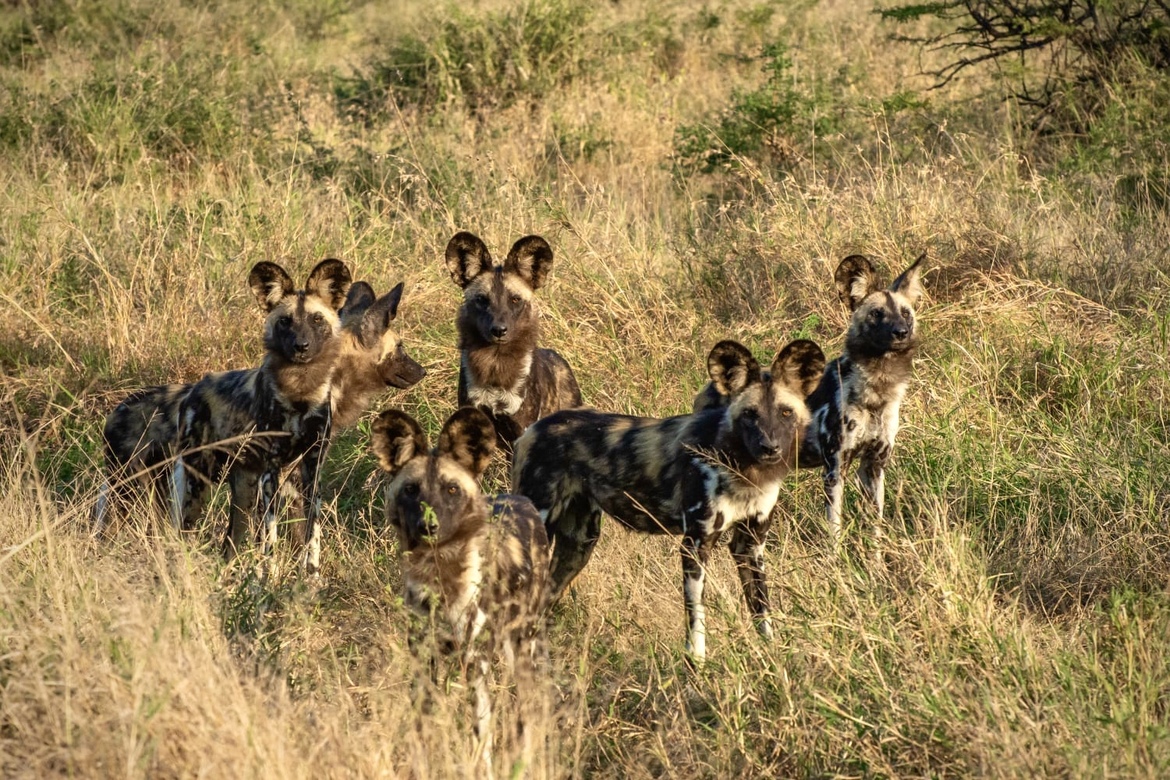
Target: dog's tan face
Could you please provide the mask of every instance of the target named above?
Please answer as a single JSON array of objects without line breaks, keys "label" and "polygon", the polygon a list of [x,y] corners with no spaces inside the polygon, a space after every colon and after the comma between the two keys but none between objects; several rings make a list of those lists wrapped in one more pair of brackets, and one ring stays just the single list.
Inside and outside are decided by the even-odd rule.
[{"label": "dog's tan face", "polygon": [[347,337],[339,358],[339,370],[358,391],[386,387],[406,389],[414,385],[426,375],[426,370],[405,351],[401,336],[393,326],[404,285],[400,283],[384,296],[377,298],[367,282],[357,282],[351,288],[344,307],[340,313],[342,327]]},{"label": "dog's tan face", "polygon": [[730,398],[729,411],[733,434],[753,460],[762,463],[773,463],[793,455],[800,436],[810,419],[804,399],[819,379],[825,365],[824,353],[814,342],[799,339],[785,347],[777,356],[768,372],[763,372],[749,350],[734,341],[719,342],[712,350],[708,359],[708,369],[713,384],[720,395]]},{"label": "dog's tan face", "polygon": [[268,314],[265,326],[264,341],[267,350],[291,363],[308,363],[313,361],[339,333],[341,323],[337,312],[344,302],[351,280],[349,270],[340,260],[328,259],[318,264],[311,273],[304,289],[298,291],[289,275],[278,264],[267,262],[256,263],[249,275],[249,284],[261,306]]},{"label": "dog's tan face", "polygon": [[473,334],[480,343],[501,345],[532,338],[536,320],[533,308],[533,294],[546,280],[553,261],[553,251],[544,239],[538,236],[527,236],[515,242],[502,266],[495,265],[485,244],[475,235],[461,231],[450,240],[445,255],[446,265],[453,281],[464,290],[464,301],[458,316],[458,325],[464,342]]},{"label": "dog's tan face", "polygon": [[917,345],[917,331],[914,307],[922,294],[920,271],[925,255],[920,257],[884,290],[876,284],[874,268],[864,256],[854,255],[844,259],[838,268],[835,276],[839,295],[853,312],[846,339],[851,351],[860,356],[875,357],[893,353],[903,353],[911,350]]},{"label": "dog's tan face", "polygon": [[465,532],[469,524],[486,520],[488,508],[478,481],[495,451],[495,431],[489,419],[477,409],[466,407],[457,411],[444,425],[435,448],[429,451],[421,427],[412,418],[396,410],[384,411],[375,422],[372,431],[372,447],[383,470],[393,476],[385,494],[386,515],[388,522],[398,529],[405,550],[410,551],[424,545],[439,546]]}]

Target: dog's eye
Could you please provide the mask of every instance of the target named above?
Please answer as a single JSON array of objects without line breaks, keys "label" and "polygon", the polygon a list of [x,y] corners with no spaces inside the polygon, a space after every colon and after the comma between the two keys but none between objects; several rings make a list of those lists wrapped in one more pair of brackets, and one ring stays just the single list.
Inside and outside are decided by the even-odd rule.
[{"label": "dog's eye", "polygon": [[416,483],[409,483],[402,488],[404,494],[409,497],[414,497],[418,495],[420,491],[420,486]]},{"label": "dog's eye", "polygon": [[792,410],[790,409],[784,409],[781,413],[781,417],[787,418],[791,416],[792,414]]},{"label": "dog's eye", "polygon": [[483,295],[480,295],[475,298],[473,302],[476,307],[483,309],[488,308],[490,301],[488,297]]},{"label": "dog's eye", "polygon": [[292,322],[292,317],[285,315],[287,316],[281,316],[278,320],[278,326],[285,328],[291,326]]},{"label": "dog's eye", "polygon": [[460,491],[459,486],[453,483],[449,483],[445,489],[447,494],[451,496],[455,496],[459,494]]},{"label": "dog's eye", "polygon": [[324,318],[322,314],[318,312],[313,314],[312,320],[314,324],[319,324],[323,322]]},{"label": "dog's eye", "polygon": [[901,310],[901,316],[905,319],[910,319],[911,313],[909,309],[904,306]]},{"label": "dog's eye", "polygon": [[874,321],[881,321],[884,315],[882,309],[872,309],[869,314],[869,318]]},{"label": "dog's eye", "polygon": [[513,305],[519,305],[522,301],[521,296],[513,294],[510,298],[510,303]]}]

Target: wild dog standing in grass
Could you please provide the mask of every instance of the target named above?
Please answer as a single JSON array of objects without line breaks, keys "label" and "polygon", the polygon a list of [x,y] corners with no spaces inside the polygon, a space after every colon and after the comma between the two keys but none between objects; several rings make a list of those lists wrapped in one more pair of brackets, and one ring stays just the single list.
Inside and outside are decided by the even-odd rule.
[{"label": "wild dog standing in grass", "polygon": [[629,528],[643,532],[682,535],[683,586],[688,630],[687,651],[699,663],[705,658],[705,609],[703,603],[705,568],[710,552],[724,531],[731,531],[730,547],[741,581],[748,608],[761,634],[772,635],[762,549],[782,479],[794,465],[809,418],[804,399],[824,367],[824,354],[814,342],[800,339],[783,348],[766,374],[746,348],[732,340],[717,343],[707,358],[712,383],[731,400],[727,406],[662,420],[603,413],[589,409],[561,411],[537,422],[518,440],[512,475],[513,491],[531,499],[542,515],[554,545],[551,577],[554,596],[558,596],[586,564],[599,537],[602,511]]},{"label": "wild dog standing in grass", "polygon": [[[884,471],[890,459],[899,425],[899,412],[911,372],[913,354],[918,341],[914,307],[923,292],[920,279],[925,253],[883,290],[877,282],[875,270],[867,258],[858,254],[844,258],[834,274],[839,297],[852,311],[843,355],[830,363],[806,402],[812,418],[799,455],[799,468],[823,468],[827,523],[835,545],[840,543],[844,476],[854,459],[860,460],[858,475],[864,497],[875,507],[875,536],[880,540],[884,503]],[[731,401],[712,382],[694,399],[695,410],[726,406]]]},{"label": "wild dog standing in grass", "polygon": [[[368,283],[359,281],[351,286],[339,315],[343,328],[330,388],[333,429],[350,427],[367,407],[372,396],[386,388],[408,389],[425,376],[425,369],[404,352],[400,335],[391,327],[404,289],[401,283],[380,299]],[[170,467],[174,458],[178,431],[178,408],[192,384],[172,384],[148,388],[131,394],[108,416],[104,431],[107,476],[95,512],[95,533],[104,534],[110,513],[123,513],[129,504],[130,491],[136,486],[152,491],[163,511],[170,493]],[[292,499],[290,511],[303,513]]]},{"label": "wild dog standing in grass", "polygon": [[[478,409],[465,407],[456,411],[443,426],[435,449],[430,449],[419,423],[398,410],[383,411],[372,427],[372,448],[382,469],[392,477],[385,491],[386,519],[399,533],[406,603],[428,622],[427,627],[441,647],[457,653],[476,695],[477,734],[486,753],[490,753],[491,702],[486,681],[492,654],[501,654],[510,662],[521,698],[533,681],[535,659],[544,652],[540,620],[548,599],[549,542],[541,519],[532,503],[523,497],[510,495],[486,496],[478,484],[495,451],[495,433],[490,419]],[[412,636],[412,645],[419,647],[417,630]]]},{"label": "wild dog standing in grass", "polygon": [[464,301],[456,318],[461,356],[458,391],[458,405],[478,407],[492,419],[501,446],[509,453],[522,431],[538,419],[560,409],[581,406],[581,394],[572,369],[554,350],[538,348],[538,317],[533,304],[533,294],[546,280],[554,258],[550,245],[540,236],[527,236],[516,241],[503,264],[495,264],[484,242],[472,233],[460,232],[451,238],[444,257],[452,280],[464,290]]},{"label": "wild dog standing in grass", "polygon": [[874,505],[874,537],[880,540],[884,507],[884,474],[894,446],[899,424],[899,411],[912,370],[912,359],[918,340],[914,307],[923,292],[920,278],[925,252],[884,290],[878,283],[872,263],[862,255],[847,256],[834,272],[838,295],[852,312],[843,355],[828,365],[819,384],[807,400],[813,420],[800,455],[801,464],[823,464],[827,521],[834,543],[840,543],[844,475],[855,458],[859,461],[858,475],[864,497]]},{"label": "wild dog standing in grass", "polygon": [[339,260],[327,259],[315,266],[303,290],[298,291],[289,275],[277,264],[261,261],[252,270],[248,282],[267,316],[264,338],[265,356],[260,368],[207,375],[192,387],[179,404],[177,457],[172,474],[172,516],[175,526],[190,530],[201,515],[210,485],[226,476],[232,491],[225,554],[231,558],[249,536],[250,521],[259,507],[262,514],[264,548],[270,551],[276,537],[277,494],[283,477],[294,481],[304,509],[304,522],[294,523],[294,541],[308,545],[306,565],[313,573],[319,560],[318,473],[331,430],[331,380],[341,344],[338,312],[351,282],[350,271]]}]

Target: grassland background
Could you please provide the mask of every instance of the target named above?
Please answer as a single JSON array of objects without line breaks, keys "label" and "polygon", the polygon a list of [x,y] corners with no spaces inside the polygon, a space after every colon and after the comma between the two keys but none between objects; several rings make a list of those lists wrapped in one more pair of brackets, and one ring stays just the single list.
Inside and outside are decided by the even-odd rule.
[{"label": "grassland background", "polygon": [[[414,412],[433,433],[455,404],[457,292],[440,264],[445,240],[460,228],[480,233],[501,256],[519,235],[542,233],[557,251],[551,284],[541,293],[545,340],[573,364],[589,404],[615,411],[661,416],[688,410],[711,343],[734,336],[766,358],[798,335],[839,353],[846,317],[830,285],[839,258],[864,251],[889,275],[928,250],[921,350],[888,483],[887,570],[829,554],[814,474],[789,478],[768,553],[778,636],[766,643],[750,632],[728,555],[718,556],[709,583],[711,662],[694,676],[682,664],[681,573],[675,541],[632,536],[608,524],[593,562],[552,618],[552,667],[532,777],[1155,777],[1170,773],[1168,338],[1170,326],[1165,79],[1138,67],[1087,134],[1039,137],[989,68],[933,92],[919,72],[939,56],[888,40],[894,30],[864,2],[443,2],[50,0],[0,6],[0,772],[6,776],[443,777],[474,774],[466,708],[457,691],[424,716],[414,712],[393,542],[382,527],[364,424],[340,437],[328,463],[324,581],[258,580],[252,560],[225,568],[215,551],[222,507],[197,541],[126,527],[106,546],[89,541],[86,522],[100,479],[103,417],[129,389],[257,363],[262,319],[244,283],[253,262],[277,259],[301,278],[321,256],[339,256],[380,291],[407,282],[400,318],[408,349],[430,372],[416,388],[378,401]],[[687,128],[717,128],[766,83],[764,47],[782,42],[789,58],[767,93],[795,110],[749,152],[700,171],[679,153]],[[500,775],[517,768],[506,745],[496,759]]]}]

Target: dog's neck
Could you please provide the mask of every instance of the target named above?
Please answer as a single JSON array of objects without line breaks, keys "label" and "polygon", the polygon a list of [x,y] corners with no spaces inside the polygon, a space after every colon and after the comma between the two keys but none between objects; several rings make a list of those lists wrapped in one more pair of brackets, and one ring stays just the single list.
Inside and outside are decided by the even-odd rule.
[{"label": "dog's neck", "polygon": [[336,366],[338,351],[337,339],[332,339],[315,359],[306,363],[298,363],[286,360],[281,356],[271,352],[265,356],[260,374],[265,377],[276,400],[288,408],[296,408],[321,405],[329,402],[332,380]]}]

